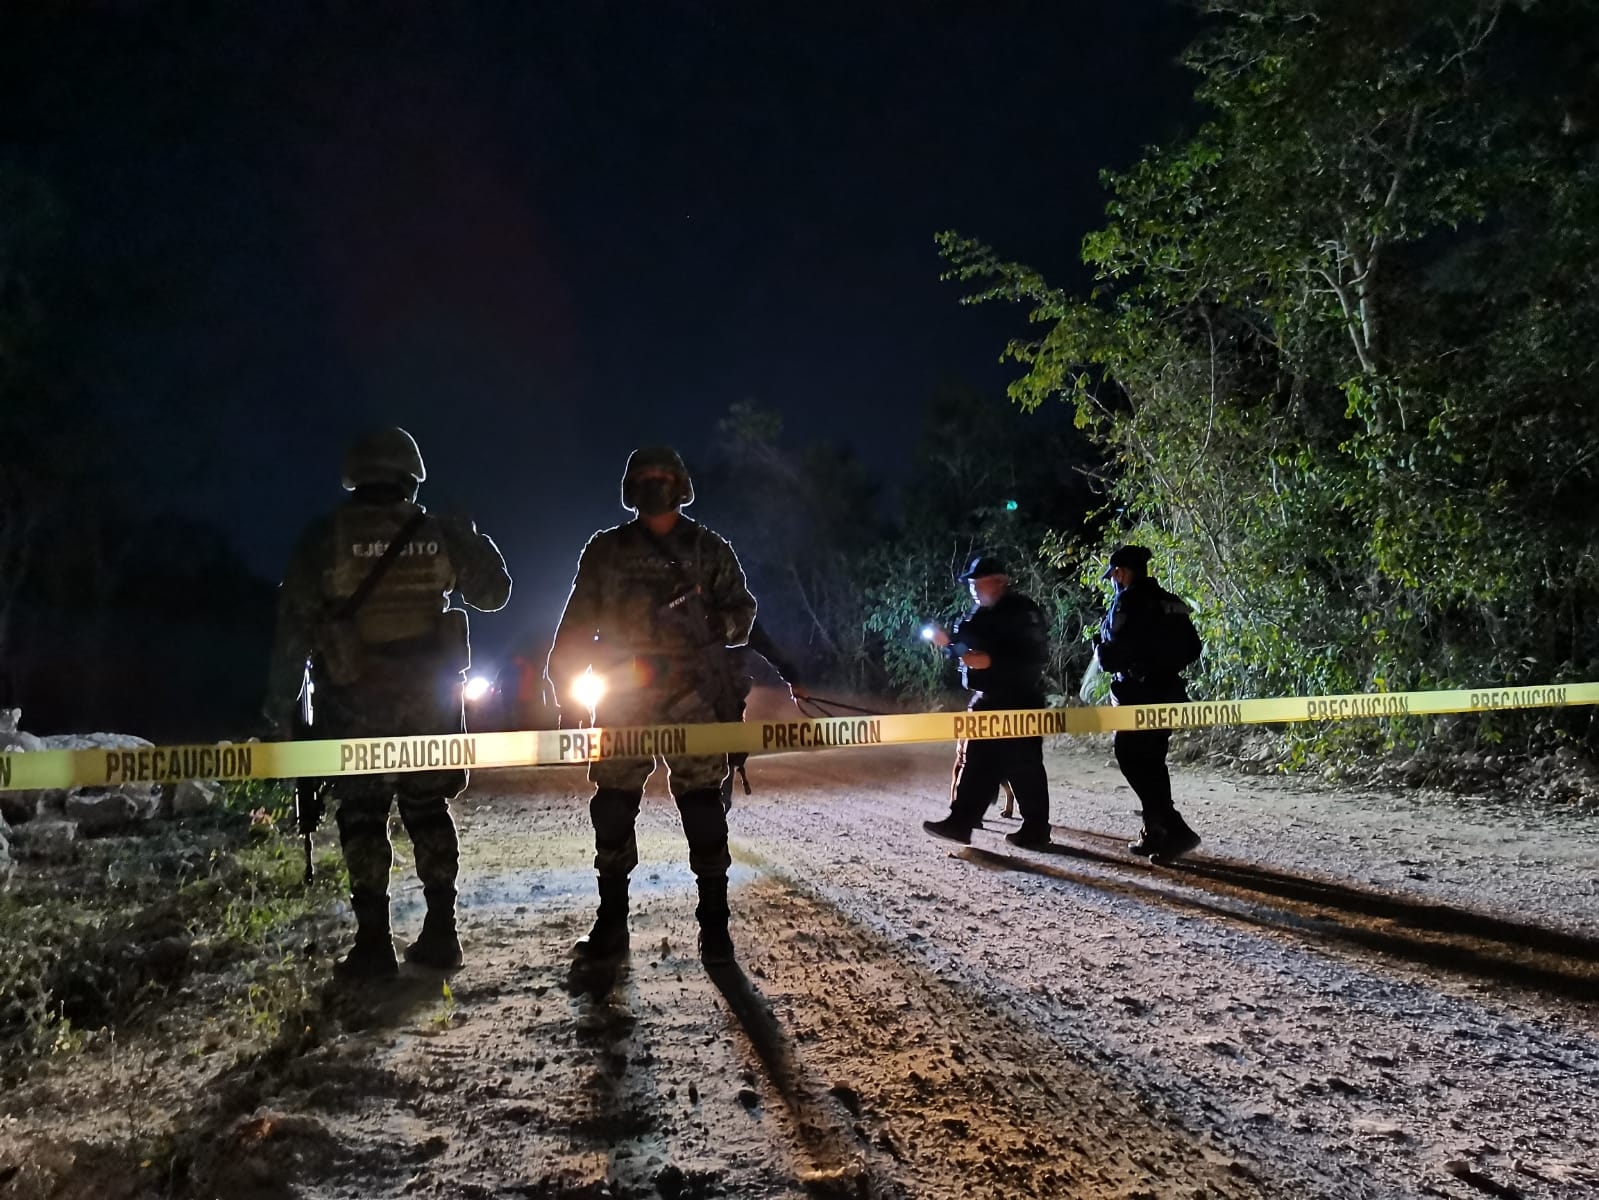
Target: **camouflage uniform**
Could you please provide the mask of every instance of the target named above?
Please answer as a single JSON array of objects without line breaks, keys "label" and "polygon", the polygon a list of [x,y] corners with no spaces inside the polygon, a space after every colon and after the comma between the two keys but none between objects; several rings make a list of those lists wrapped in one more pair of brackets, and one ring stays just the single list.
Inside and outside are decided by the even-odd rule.
[{"label": "camouflage uniform", "polygon": [[[652,536],[641,519],[594,534],[583,551],[546,669],[559,699],[568,700],[573,681],[590,667],[608,683],[596,714],[597,723],[610,726],[727,721],[738,705],[725,647],[746,641],[757,607],[732,546],[709,529],[681,515],[666,533]],[[655,758],[596,760],[588,772],[596,788],[589,807],[595,832],[597,870],[606,953],[626,947],[626,882],[638,859],[635,824],[645,783],[656,766]],[[725,755],[666,757],[670,790],[680,810],[692,869],[699,885],[702,937],[719,922],[719,940],[726,940],[726,874],[730,864],[726,818],[719,791],[728,769]],[[692,499],[692,488],[674,452],[660,450],[682,475],[683,494]],[[594,942],[585,938],[579,953],[600,953]],[[627,482],[642,451],[631,459],[623,499],[630,502]]]},{"label": "camouflage uniform", "polygon": [[[464,611],[445,616],[450,592],[485,612],[504,607],[512,584],[497,546],[468,520],[426,515],[352,617],[364,653],[359,678],[340,684],[321,677],[313,657],[314,738],[456,734],[464,731],[461,680],[469,655]],[[358,923],[357,948],[378,973],[393,960],[388,928],[388,882],[393,862],[387,822],[394,801],[415,850],[416,870],[429,906],[423,934],[406,954],[415,961],[459,956],[453,922],[459,846],[448,802],[467,785],[465,770],[337,777],[330,785]],[[389,543],[421,509],[412,496],[419,480],[362,479],[358,470],[352,496],[331,514],[313,522],[303,533],[286,571],[279,598],[268,702],[269,715],[286,727],[322,624],[371,572]]]}]

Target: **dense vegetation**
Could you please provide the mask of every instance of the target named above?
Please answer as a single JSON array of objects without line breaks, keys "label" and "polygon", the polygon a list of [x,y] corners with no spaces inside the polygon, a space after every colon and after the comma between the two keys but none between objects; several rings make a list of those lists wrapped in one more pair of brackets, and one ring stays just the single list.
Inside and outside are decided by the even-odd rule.
[{"label": "dense vegetation", "polygon": [[1418,5],[1372,0],[1211,0],[1212,26],[1188,54],[1209,119],[1189,141],[1153,150],[1127,173],[1109,176],[1108,222],[1082,248],[1095,280],[1090,295],[1072,295],[972,239],[949,233],[941,242],[957,276],[983,285],[976,297],[1025,301],[1041,334],[1009,348],[1025,369],[1011,398],[1028,411],[1062,398],[1106,458],[1113,537],[1134,536],[1156,546],[1169,579],[1198,605],[1209,638],[1205,687],[1214,694],[1332,692],[1592,678],[1599,665],[1599,409],[1593,335],[1599,316],[1599,28],[1592,3],[1537,0],[1515,5],[1464,0]]}]

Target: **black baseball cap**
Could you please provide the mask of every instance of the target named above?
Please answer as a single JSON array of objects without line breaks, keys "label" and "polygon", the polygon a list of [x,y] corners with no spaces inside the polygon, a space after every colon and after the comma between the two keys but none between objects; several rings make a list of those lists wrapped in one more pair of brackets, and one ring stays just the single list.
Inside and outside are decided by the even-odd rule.
[{"label": "black baseball cap", "polygon": [[978,578],[992,576],[1008,576],[1008,572],[1002,560],[996,556],[988,555],[981,555],[973,558],[958,579],[963,582]]},{"label": "black baseball cap", "polygon": [[1152,558],[1152,551],[1146,547],[1134,545],[1123,545],[1112,552],[1101,578],[1108,579],[1113,568],[1130,568],[1143,573],[1147,573],[1148,564]]}]

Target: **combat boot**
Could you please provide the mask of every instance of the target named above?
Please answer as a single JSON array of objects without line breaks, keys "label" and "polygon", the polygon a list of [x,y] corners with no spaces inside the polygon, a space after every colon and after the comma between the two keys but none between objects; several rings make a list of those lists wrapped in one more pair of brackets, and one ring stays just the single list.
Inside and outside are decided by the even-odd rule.
[{"label": "combat boot", "polygon": [[1151,857],[1159,853],[1164,840],[1158,830],[1153,829],[1151,825],[1147,824],[1140,830],[1139,838],[1128,844],[1129,853],[1143,857]]},{"label": "combat boot", "polygon": [[628,877],[599,876],[598,883],[600,902],[595,921],[589,933],[578,939],[573,948],[574,954],[581,959],[600,960],[621,956],[628,951],[630,942],[627,922],[628,904]]},{"label": "combat boot", "polygon": [[727,880],[725,875],[702,877],[698,879],[699,903],[696,909],[696,917],[700,927],[698,943],[701,962],[708,967],[726,966],[735,963],[735,948],[730,935],[728,925],[730,915],[727,898]]},{"label": "combat boot", "polygon": [[1174,813],[1162,845],[1157,850],[1153,856],[1158,860],[1173,860],[1197,848],[1201,843],[1201,837],[1188,826],[1185,820],[1179,815]]},{"label": "combat boot", "polygon": [[404,956],[407,962],[434,970],[453,970],[462,966],[463,956],[457,932],[455,909],[456,893],[454,887],[430,887],[423,890],[428,904],[422,930],[418,938],[405,949]]},{"label": "combat boot", "polygon": [[962,823],[952,816],[936,821],[923,821],[922,826],[925,831],[937,837],[967,845],[971,843],[972,826]]},{"label": "combat boot", "polygon": [[344,982],[354,983],[392,979],[398,975],[398,965],[394,952],[389,920],[389,902],[386,894],[353,894],[351,900],[357,923],[356,938],[350,951],[334,968],[335,977]]},{"label": "combat boot", "polygon": [[1200,836],[1193,831],[1179,815],[1174,814],[1170,822],[1158,827],[1147,823],[1138,840],[1129,844],[1128,849],[1133,854],[1159,860],[1171,860],[1191,851],[1201,844]]},{"label": "combat boot", "polygon": [[1007,842],[1020,848],[1029,849],[1038,849],[1052,845],[1052,826],[1046,823],[1041,824],[1024,822],[1020,828],[1004,835]]}]

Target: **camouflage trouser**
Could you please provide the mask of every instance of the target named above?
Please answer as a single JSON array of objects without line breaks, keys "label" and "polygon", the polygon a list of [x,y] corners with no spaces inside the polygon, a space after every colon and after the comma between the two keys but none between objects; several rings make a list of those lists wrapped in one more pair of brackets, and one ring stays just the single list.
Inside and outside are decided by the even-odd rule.
[{"label": "camouflage trouser", "polygon": [[[425,889],[454,887],[458,870],[458,839],[448,802],[466,786],[468,775],[462,770],[334,777],[329,790],[337,802],[336,819],[353,895],[386,895],[393,859],[388,829],[391,809],[397,801],[400,818],[414,847],[416,874]],[[330,737],[402,736],[455,733],[464,731],[458,677],[451,677],[434,687],[429,679],[420,690],[415,680],[375,680],[344,690],[318,689],[315,735]]]},{"label": "camouflage trouser", "polygon": [[[689,850],[689,865],[697,877],[724,877],[731,864],[726,819],[719,792],[728,772],[726,755],[684,755],[601,760],[591,763],[587,776],[597,787],[589,808],[596,841],[595,867],[600,876],[627,876],[639,861],[635,825],[643,789],[658,762],[665,762],[669,775],[669,789],[678,805]],[[696,695],[673,697],[651,693],[636,693],[609,704],[597,716],[600,724],[616,727],[665,723],[707,723],[717,720],[710,704]]]}]

